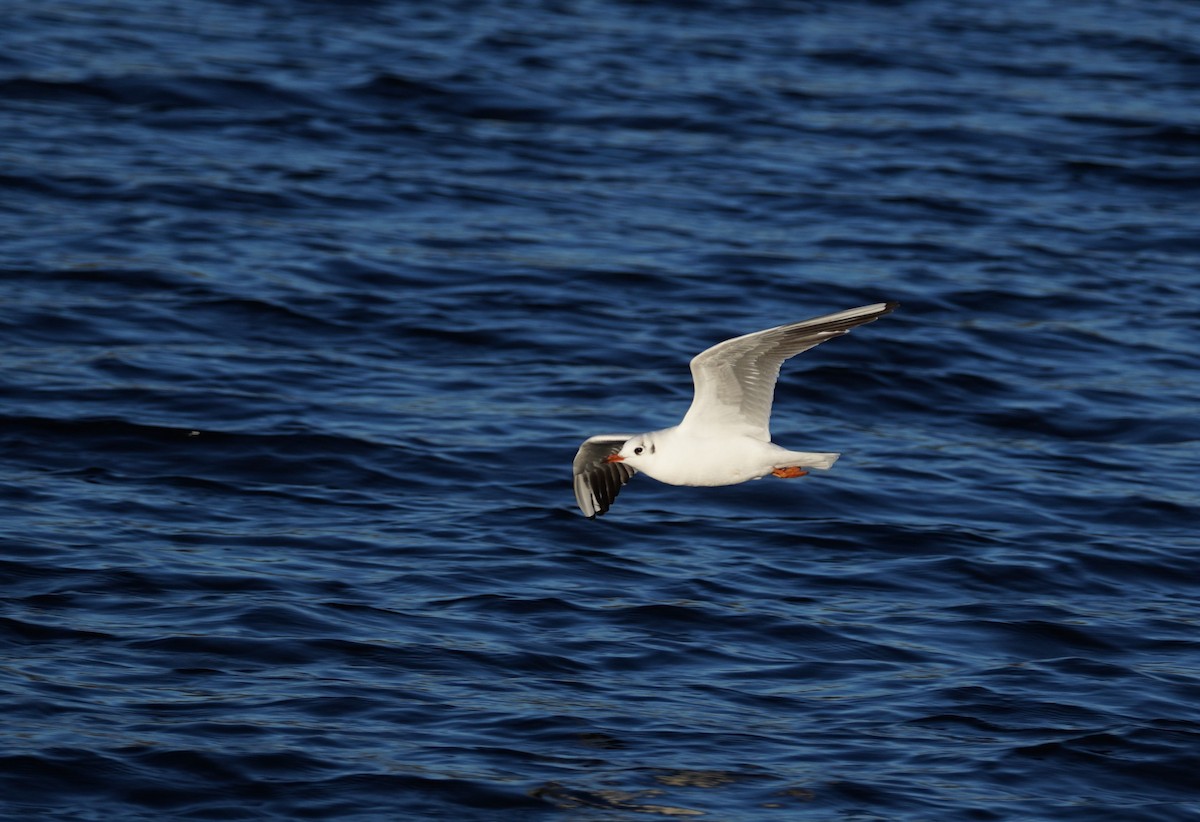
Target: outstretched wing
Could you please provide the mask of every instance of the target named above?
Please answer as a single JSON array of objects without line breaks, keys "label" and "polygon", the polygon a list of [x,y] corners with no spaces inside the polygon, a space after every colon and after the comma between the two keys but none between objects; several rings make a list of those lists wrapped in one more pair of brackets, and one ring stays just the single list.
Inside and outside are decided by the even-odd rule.
[{"label": "outstretched wing", "polygon": [[739,434],[770,441],[769,422],[775,387],[781,365],[784,361],[825,341],[844,334],[856,327],[873,321],[893,311],[899,303],[888,302],[869,305],[745,335],[722,342],[697,355],[691,362],[695,393],[694,400],[679,427],[692,431],[719,430],[721,436]]},{"label": "outstretched wing", "polygon": [[630,434],[607,434],[590,437],[582,443],[573,461],[574,489],[578,505],[585,516],[594,518],[607,512],[624,484],[637,472],[623,462],[605,462],[606,458],[620,451],[624,443],[634,435]]}]

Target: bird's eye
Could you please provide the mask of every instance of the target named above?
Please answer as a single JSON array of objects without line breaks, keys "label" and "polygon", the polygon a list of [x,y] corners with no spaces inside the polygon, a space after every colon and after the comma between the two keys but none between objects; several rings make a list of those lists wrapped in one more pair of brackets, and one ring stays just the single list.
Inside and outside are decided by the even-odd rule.
[{"label": "bird's eye", "polygon": [[636,455],[640,455],[644,451],[643,447],[639,446],[632,451]]}]

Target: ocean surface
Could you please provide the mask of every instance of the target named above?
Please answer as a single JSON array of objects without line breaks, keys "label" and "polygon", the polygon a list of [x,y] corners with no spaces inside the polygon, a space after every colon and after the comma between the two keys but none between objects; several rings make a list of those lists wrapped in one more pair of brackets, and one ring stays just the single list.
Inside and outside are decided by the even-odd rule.
[{"label": "ocean surface", "polygon": [[[520,0],[426,3],[391,0],[42,0],[0,6],[0,818],[15,820],[647,820],[1200,820],[1200,5],[1190,1]],[[571,460],[585,436],[674,425],[690,402],[689,357],[727,337],[881,300],[900,300],[899,311],[784,364],[772,432],[788,448],[843,452],[833,471],[724,488],[676,488],[636,476],[603,519],[584,519],[571,494]]]}]

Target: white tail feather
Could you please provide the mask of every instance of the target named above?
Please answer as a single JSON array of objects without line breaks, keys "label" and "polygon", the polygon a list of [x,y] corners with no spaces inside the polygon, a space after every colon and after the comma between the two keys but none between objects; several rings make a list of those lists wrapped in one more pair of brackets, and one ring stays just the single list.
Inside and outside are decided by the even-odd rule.
[{"label": "white tail feather", "polygon": [[788,462],[779,464],[775,467],[782,467],[795,466],[825,470],[831,468],[840,455],[839,453],[788,452],[787,456]]}]

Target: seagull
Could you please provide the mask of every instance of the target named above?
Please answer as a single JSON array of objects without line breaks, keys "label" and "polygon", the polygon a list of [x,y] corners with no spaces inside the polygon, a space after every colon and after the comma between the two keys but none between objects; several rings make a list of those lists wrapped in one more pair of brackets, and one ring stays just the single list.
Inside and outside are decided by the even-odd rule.
[{"label": "seagull", "polygon": [[771,442],[769,422],[775,386],[783,361],[892,312],[900,303],[884,301],[740,336],[717,344],[694,357],[690,364],[694,385],[694,402],[677,426],[640,434],[603,434],[590,437],[581,444],[573,462],[575,496],[582,513],[591,520],[607,512],[623,486],[639,471],[665,484],[685,486],[720,486],[736,484],[771,474],[784,479],[807,475],[805,468],[829,469],[840,454],[790,451]]}]

